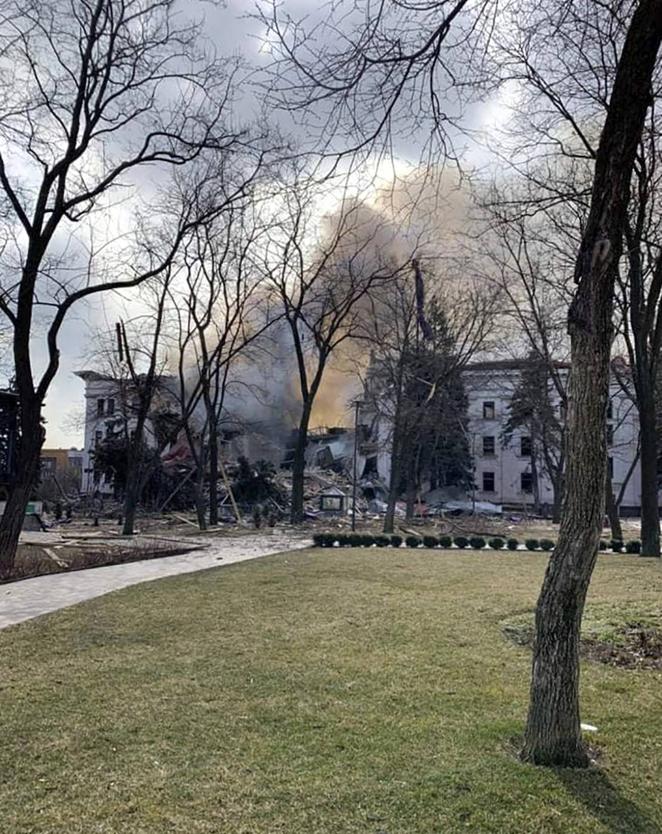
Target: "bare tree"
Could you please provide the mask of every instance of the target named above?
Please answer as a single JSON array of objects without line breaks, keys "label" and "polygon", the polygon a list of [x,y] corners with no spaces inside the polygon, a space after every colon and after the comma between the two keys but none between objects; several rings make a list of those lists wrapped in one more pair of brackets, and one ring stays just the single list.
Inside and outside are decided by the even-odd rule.
[{"label": "bare tree", "polygon": [[271,233],[265,264],[275,301],[280,307],[295,355],[300,403],[297,438],[292,461],[292,487],[291,520],[296,523],[303,519],[305,458],[308,435],[314,404],[330,359],[344,345],[361,334],[366,300],[375,287],[388,281],[399,270],[398,262],[387,258],[393,235],[383,218],[353,199],[344,199],[338,212],[326,217],[323,232],[315,231],[319,223],[318,194],[313,184],[296,175],[293,183],[286,183],[280,195],[280,223]]},{"label": "bare tree", "polygon": [[[525,222],[537,213],[556,237],[556,246],[568,253],[573,249],[577,230],[583,228],[587,219],[594,163],[597,153],[598,129],[609,105],[609,95],[631,14],[631,4],[614,2],[605,4],[579,4],[569,9],[560,27],[556,15],[535,14],[529,24],[511,37],[506,47],[511,74],[530,91],[517,116],[518,127],[503,153],[520,181],[520,194],[511,194],[509,209]],[[624,231],[624,253],[617,280],[617,341],[625,345],[633,373],[633,386],[641,430],[641,523],[642,555],[660,556],[660,543],[657,473],[658,441],[655,427],[656,381],[662,343],[662,318],[660,301],[662,289],[662,247],[659,202],[660,177],[658,162],[662,124],[654,101],[660,88],[660,70],[656,67],[651,82],[653,94],[637,152],[633,173],[632,192]]]},{"label": "bare tree", "polygon": [[476,263],[485,263],[484,280],[496,288],[500,298],[500,323],[503,329],[502,350],[527,355],[527,366],[511,404],[511,413],[504,440],[508,441],[513,429],[524,422],[531,428],[532,466],[547,476],[552,486],[552,519],[559,522],[563,495],[567,401],[567,362],[569,347],[567,335],[567,309],[572,297],[565,270],[568,257],[567,240],[549,232],[548,224],[537,215],[530,217],[522,216],[522,205],[510,206],[511,193],[494,187],[482,199],[482,209],[488,221],[488,229],[477,237],[478,246],[474,248]]},{"label": "bare tree", "polygon": [[591,206],[576,266],[577,291],[569,312],[572,358],[569,392],[567,487],[558,543],[551,556],[536,610],[535,640],[530,705],[522,757],[539,765],[587,766],[589,758],[581,736],[579,716],[579,636],[586,595],[596,559],[603,516],[606,453],[604,424],[608,399],[614,289],[626,222],[632,172],[650,101],[650,88],[662,35],[662,2],[643,0],[634,9],[619,61],[596,156]]},{"label": "bare tree", "polygon": [[179,395],[183,428],[187,436],[197,473],[198,515],[201,526],[206,525],[203,503],[203,484],[206,473],[209,489],[209,524],[218,524],[218,479],[221,468],[220,445],[227,394],[234,382],[233,373],[237,363],[279,318],[271,309],[265,287],[265,274],[261,267],[261,252],[266,234],[257,193],[253,191],[249,200],[231,207],[213,220],[198,229],[184,253],[182,275],[171,293],[177,310]]},{"label": "bare tree", "polygon": [[390,426],[391,464],[384,532],[393,533],[396,506],[404,481],[406,485],[408,517],[412,514],[414,497],[424,475],[448,485],[448,478],[441,471],[444,445],[456,441],[452,478],[455,485],[466,488],[471,484],[467,480],[469,463],[466,445],[466,407],[460,380],[461,371],[481,350],[486,349],[499,296],[491,291],[487,293],[463,280],[454,291],[441,285],[432,265],[428,269],[428,301],[423,292],[423,269],[415,260],[411,269],[399,275],[371,301],[371,315],[364,321],[365,337],[371,347],[371,362],[366,380],[366,395],[369,411]]},{"label": "bare tree", "polygon": [[[175,0],[97,0],[61,3],[54,0],[0,0],[0,135],[4,144],[0,159],[0,188],[3,198],[2,221],[7,232],[0,295],[0,311],[11,326],[16,383],[20,404],[22,434],[18,456],[18,474],[0,524],[0,573],[7,575],[11,569],[25,508],[37,473],[42,440],[41,407],[59,365],[59,337],[63,323],[74,306],[98,293],[139,286],[163,271],[197,216],[212,210],[213,201],[204,206],[202,197],[191,204],[191,214],[180,215],[165,260],[133,263],[127,258],[108,265],[108,252],[91,251],[83,258],[86,233],[110,217],[113,195],[134,193],[139,171],[148,169],[157,180],[168,169],[186,165],[207,152],[221,157],[247,138],[227,123],[235,64],[211,60],[201,46],[200,26],[174,14]],[[32,337],[37,316],[44,326],[46,359],[41,370]]]}]

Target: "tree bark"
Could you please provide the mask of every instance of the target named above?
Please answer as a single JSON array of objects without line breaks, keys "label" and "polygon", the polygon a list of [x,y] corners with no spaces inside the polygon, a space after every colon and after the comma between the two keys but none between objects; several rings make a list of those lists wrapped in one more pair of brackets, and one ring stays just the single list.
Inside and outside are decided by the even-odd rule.
[{"label": "tree bark", "polygon": [[623,537],[622,528],[617,504],[613,492],[612,478],[607,470],[606,479],[606,492],[605,501],[606,513],[608,517],[610,525],[612,539],[622,541]]},{"label": "tree bark", "polygon": [[143,482],[144,429],[146,417],[143,413],[143,408],[141,404],[141,411],[138,416],[133,438],[129,445],[129,458],[127,472],[127,479],[124,504],[124,516],[122,534],[128,536],[134,533],[136,511],[141,497]]},{"label": "tree bark", "polygon": [[27,506],[38,477],[40,464],[40,454],[44,436],[44,432],[40,415],[40,405],[36,402],[21,403],[20,414],[20,438],[16,464],[17,475],[12,485],[0,523],[0,578],[6,579],[11,577],[13,571],[19,538],[23,525]]},{"label": "tree bark", "polygon": [[304,515],[304,495],[305,457],[307,445],[309,425],[312,409],[312,399],[308,398],[303,402],[297,437],[292,464],[291,522],[295,524],[303,521]]},{"label": "tree bark", "polygon": [[557,481],[556,478],[552,480],[553,495],[552,514],[552,522],[556,524],[560,523],[563,498],[563,491],[562,478]]},{"label": "tree bark", "polygon": [[208,483],[209,491],[209,525],[214,526],[218,525],[218,479],[219,475],[218,456],[218,433],[216,422],[212,417],[209,421],[209,439],[208,443],[209,465]]},{"label": "tree bark", "polygon": [[578,257],[576,269],[577,290],[568,314],[572,362],[569,391],[569,415],[565,496],[558,543],[550,558],[536,610],[530,703],[522,759],[540,765],[575,767],[589,765],[589,756],[581,735],[579,707],[579,640],[584,604],[596,558],[603,519],[606,472],[605,422],[609,385],[614,285],[621,250],[633,165],[651,95],[651,81],[662,36],[662,0],[641,0],[634,12],[619,61],[610,102],[596,158],[591,206]]},{"label": "tree bark", "polygon": [[206,510],[206,505],[204,493],[204,463],[198,465],[198,470],[196,474],[195,487],[195,493],[196,515],[199,528],[202,532],[207,529]]},{"label": "tree bark", "polygon": [[660,557],[660,541],[659,514],[657,492],[657,466],[658,450],[655,407],[655,400],[651,391],[646,394],[641,390],[639,398],[640,435],[641,457],[640,461],[641,483],[641,556]]}]

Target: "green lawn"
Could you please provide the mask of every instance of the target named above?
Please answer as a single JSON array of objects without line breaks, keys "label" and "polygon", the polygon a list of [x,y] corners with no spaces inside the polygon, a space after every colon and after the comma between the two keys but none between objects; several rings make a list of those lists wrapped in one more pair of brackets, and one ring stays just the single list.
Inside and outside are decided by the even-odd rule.
[{"label": "green lawn", "polygon": [[[627,671],[587,662],[583,669],[583,719],[599,726],[593,740],[602,749],[601,768],[583,772],[543,770],[521,764],[514,755],[526,712],[530,652],[504,639],[502,625],[533,607],[546,562],[543,554],[528,554],[335,549],[301,552],[138,586],[0,633],[0,831],[4,834],[151,834],[155,832],[227,834],[449,834],[453,832],[564,832],[662,832],[662,674],[655,671]],[[601,555],[590,598],[598,606],[662,606],[662,570],[655,560]]]}]

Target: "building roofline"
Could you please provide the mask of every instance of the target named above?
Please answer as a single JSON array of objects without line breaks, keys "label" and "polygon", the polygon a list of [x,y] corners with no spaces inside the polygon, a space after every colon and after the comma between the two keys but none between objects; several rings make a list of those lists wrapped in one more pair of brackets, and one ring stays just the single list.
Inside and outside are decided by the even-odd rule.
[{"label": "building roofline", "polygon": [[[511,359],[507,360],[491,360],[472,362],[464,366],[463,371],[522,370],[529,368],[536,364],[533,360],[527,359]],[[555,369],[564,370],[570,369],[571,366],[569,362],[555,360],[552,364]]]}]

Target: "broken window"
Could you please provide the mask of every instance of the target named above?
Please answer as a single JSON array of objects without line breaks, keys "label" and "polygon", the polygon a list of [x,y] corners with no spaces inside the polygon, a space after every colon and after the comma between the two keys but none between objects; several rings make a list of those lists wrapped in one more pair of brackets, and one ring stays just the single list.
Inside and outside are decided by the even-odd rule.
[{"label": "broken window", "polygon": [[495,419],[495,405],[494,401],[483,401],[483,419]]}]

